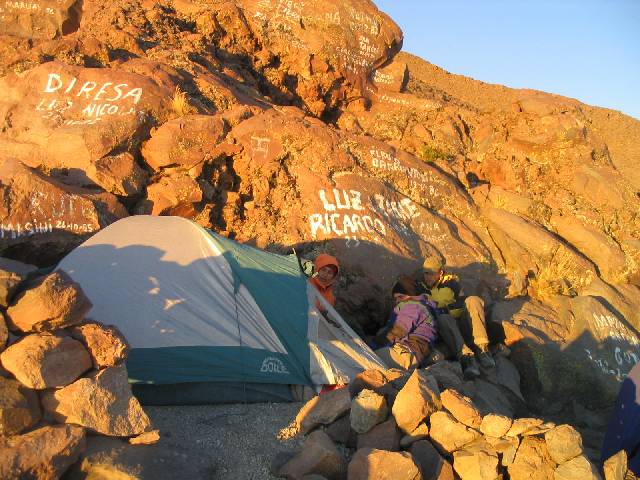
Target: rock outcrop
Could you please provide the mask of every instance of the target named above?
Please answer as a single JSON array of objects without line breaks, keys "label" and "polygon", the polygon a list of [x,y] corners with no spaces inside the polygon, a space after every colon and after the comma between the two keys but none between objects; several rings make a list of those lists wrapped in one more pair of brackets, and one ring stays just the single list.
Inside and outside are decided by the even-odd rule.
[{"label": "rock outcrop", "polygon": [[45,411],[53,417],[56,421],[80,425],[94,432],[114,436],[132,436],[141,434],[150,428],[150,422],[136,398],[132,396],[125,367],[121,365],[116,367],[108,367],[88,376],[80,379],[66,387],[53,391],[47,391],[42,398],[42,403]]},{"label": "rock outcrop", "polygon": [[[350,411],[344,412],[331,423],[316,424],[314,431],[299,430],[300,435],[309,434],[299,452],[282,452],[275,457],[272,466],[272,473],[279,478],[305,478],[306,474],[325,472],[324,477],[372,480],[382,478],[455,480],[497,480],[505,477],[515,480],[563,478],[568,479],[602,479],[596,463],[600,452],[584,449],[582,434],[569,424],[558,425],[531,417],[514,418],[495,413],[479,414],[483,410],[475,399],[464,395],[470,391],[464,383],[456,388],[444,389],[446,378],[440,382],[428,372],[432,367],[406,372],[398,378],[397,371],[369,371],[362,373],[356,384],[385,384],[400,391],[390,403],[388,417],[380,415],[380,402],[384,397],[369,390],[352,389],[353,400]],[[412,402],[423,415],[424,423],[414,431],[414,440],[401,440],[396,415],[398,401],[408,406]],[[384,420],[365,432],[358,434],[355,445],[347,434],[335,435],[354,423],[353,418]],[[608,475],[615,473],[621,479],[627,473],[626,459],[623,454],[612,458],[604,467]],[[329,403],[345,404],[333,390],[330,397],[324,394],[309,401],[300,412],[305,412],[322,399],[325,410],[330,411]],[[430,390],[443,389],[437,402],[431,402],[432,407],[426,411],[422,410],[427,385]],[[332,458],[337,470],[327,470],[326,458]],[[365,406],[370,407],[368,416],[361,413]],[[395,377],[394,382],[386,383],[381,380]],[[345,456],[349,459],[345,477]],[[342,387],[343,393],[349,393],[349,388]]]},{"label": "rock outcrop", "polygon": [[27,336],[7,348],[0,356],[1,365],[24,385],[32,389],[42,390],[49,388],[63,387],[75,381],[78,377],[91,368],[91,360],[87,351],[81,343],[68,337],[45,334],[34,334]]},{"label": "rock outcrop", "polygon": [[85,447],[85,431],[80,427],[72,425],[43,426],[27,434],[4,438],[0,438],[0,477],[7,478],[57,479],[77,460]]},{"label": "rock outcrop", "polygon": [[49,331],[75,325],[81,322],[86,314],[92,307],[91,303],[81,290],[78,284],[71,279],[65,272],[57,271],[44,277],[21,293],[7,309],[7,316],[10,322],[10,326],[22,332],[34,332]]},{"label": "rock outcrop", "polygon": [[86,431],[117,437],[132,437],[131,445],[155,443],[159,438],[159,430],[153,430],[148,418],[132,394],[124,364],[129,349],[126,341],[116,328],[85,321],[85,314],[92,307],[81,288],[66,275],[57,271],[41,277],[30,278],[28,274],[35,275],[33,267],[2,259],[0,263],[6,273],[4,286],[9,308],[0,307],[0,318],[7,317],[11,335],[6,349],[8,331],[3,319],[0,331],[0,478],[58,479],[80,458],[84,451]]}]

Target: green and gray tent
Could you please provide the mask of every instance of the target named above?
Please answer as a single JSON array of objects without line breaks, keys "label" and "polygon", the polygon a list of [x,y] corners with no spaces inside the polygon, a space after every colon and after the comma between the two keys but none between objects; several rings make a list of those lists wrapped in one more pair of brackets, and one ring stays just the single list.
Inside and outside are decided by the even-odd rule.
[{"label": "green and gray tent", "polygon": [[[295,255],[283,256],[240,244],[202,228],[192,221],[178,217],[133,216],[118,221],[97,233],[63,259],[58,266],[79,283],[93,305],[87,318],[109,325],[114,325],[124,334],[131,346],[127,366],[136,394],[146,403],[215,403],[222,402],[292,400],[292,387],[346,383],[364,369],[384,367],[380,360],[306,280]],[[318,300],[329,310],[326,318],[316,308]]]}]

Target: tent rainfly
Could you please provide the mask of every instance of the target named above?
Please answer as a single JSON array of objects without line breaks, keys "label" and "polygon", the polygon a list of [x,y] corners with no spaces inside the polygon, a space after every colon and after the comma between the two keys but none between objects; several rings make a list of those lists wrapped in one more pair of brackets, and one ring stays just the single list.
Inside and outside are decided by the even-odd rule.
[{"label": "tent rainfly", "polygon": [[[136,394],[146,404],[170,404],[279,401],[293,400],[301,388],[290,387],[346,383],[358,373],[368,368],[385,368],[380,360],[306,280],[294,255],[282,256],[240,244],[202,228],[192,221],[178,217],[131,216],[113,223],[70,252],[57,266],[79,283],[93,305],[88,318],[120,329],[132,347],[126,365]],[[315,308],[318,300],[328,309],[327,319]]]}]

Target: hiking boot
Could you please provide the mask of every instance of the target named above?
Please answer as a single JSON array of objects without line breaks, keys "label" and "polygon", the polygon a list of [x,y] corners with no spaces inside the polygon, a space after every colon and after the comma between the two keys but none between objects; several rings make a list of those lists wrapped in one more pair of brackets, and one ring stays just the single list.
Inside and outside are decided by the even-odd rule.
[{"label": "hiking boot", "polygon": [[460,358],[460,361],[465,379],[470,380],[474,379],[480,376],[481,374],[479,367],[474,356],[470,355],[465,355]]},{"label": "hiking boot", "polygon": [[493,357],[498,356],[506,358],[510,356],[511,352],[510,348],[503,343],[499,343],[494,346],[493,351]]},{"label": "hiking boot", "polygon": [[485,345],[484,348],[480,347],[477,357],[478,360],[483,369],[490,369],[495,368],[496,364],[488,349]]},{"label": "hiking boot", "polygon": [[432,349],[430,353],[424,360],[424,364],[428,366],[442,361],[446,359],[443,353],[436,349]]}]

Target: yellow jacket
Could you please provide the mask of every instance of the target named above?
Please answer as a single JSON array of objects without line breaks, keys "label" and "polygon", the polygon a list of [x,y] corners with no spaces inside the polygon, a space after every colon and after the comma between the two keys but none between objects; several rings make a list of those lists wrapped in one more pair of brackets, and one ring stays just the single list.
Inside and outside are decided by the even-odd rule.
[{"label": "yellow jacket", "polygon": [[458,278],[456,275],[444,273],[432,288],[428,287],[424,282],[420,281],[418,287],[421,293],[426,294],[428,298],[436,303],[439,309],[448,309],[448,313],[457,319],[461,316],[464,310],[464,294]]}]

